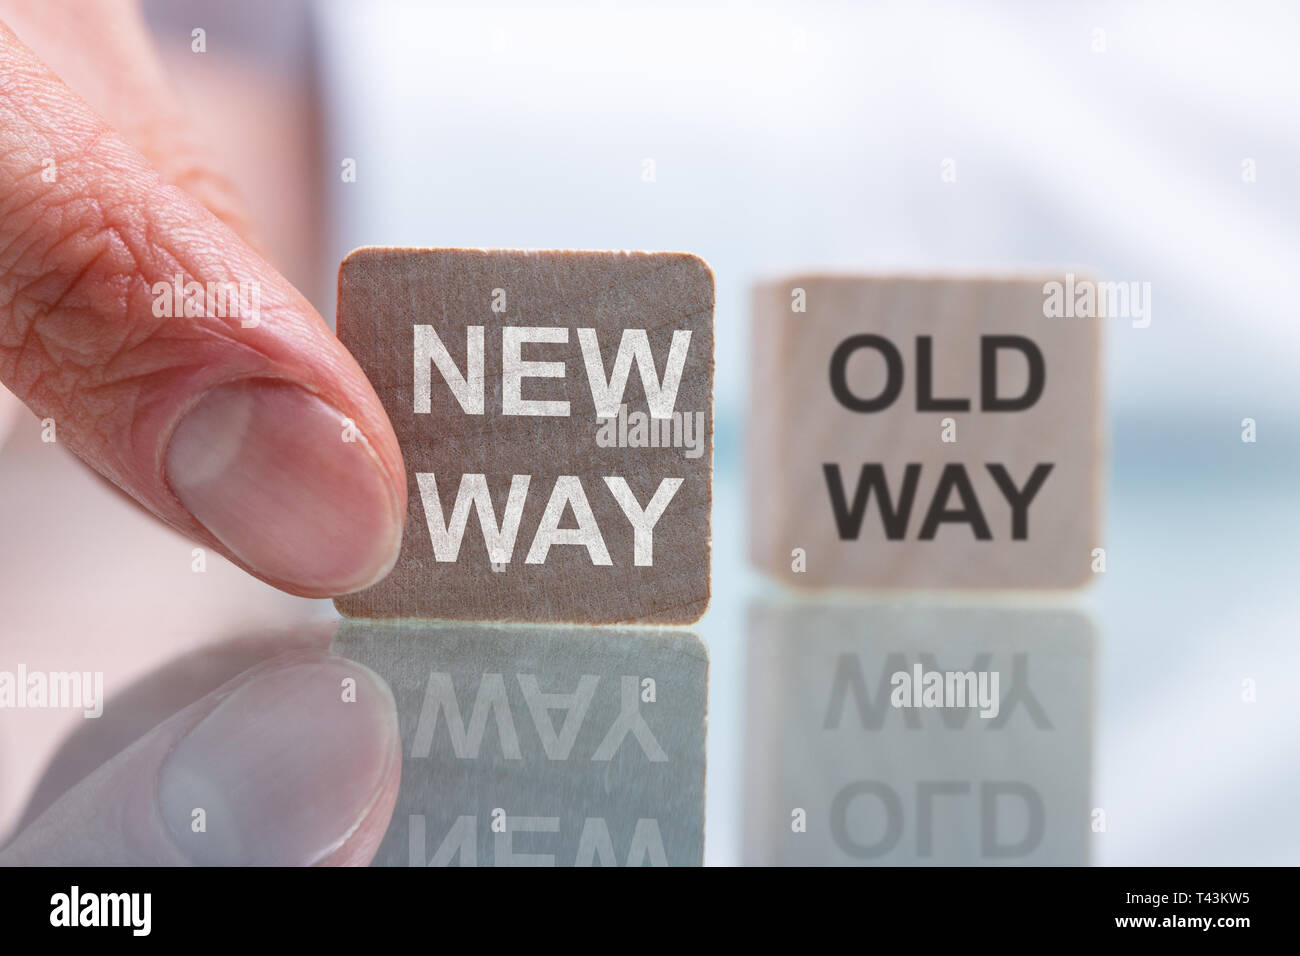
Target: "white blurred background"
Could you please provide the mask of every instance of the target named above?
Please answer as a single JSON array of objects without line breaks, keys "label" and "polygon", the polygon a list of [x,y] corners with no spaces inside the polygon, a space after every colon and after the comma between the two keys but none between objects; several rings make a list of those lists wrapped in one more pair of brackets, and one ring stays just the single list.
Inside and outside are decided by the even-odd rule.
[{"label": "white blurred background", "polygon": [[[1143,330],[1117,319],[1107,327],[1106,364],[1113,450],[1106,581],[1078,598],[1099,631],[1093,803],[1108,810],[1109,832],[1093,841],[1094,863],[1300,863],[1300,830],[1289,809],[1300,797],[1300,724],[1290,698],[1300,690],[1299,511],[1291,485],[1300,430],[1300,122],[1300,9],[1282,4],[797,3],[333,4],[319,9],[329,154],[357,159],[357,183],[336,186],[340,215],[331,262],[357,244],[683,249],[705,256],[717,274],[718,477],[714,606],[701,629],[712,652],[708,861],[739,859],[738,809],[745,801],[740,748],[745,707],[743,597],[760,588],[744,569],[741,424],[745,415],[748,287],[756,277],[805,267],[921,271],[1084,267],[1107,279],[1151,282],[1152,323]],[[1258,421],[1259,443],[1240,442],[1242,418]],[[1241,703],[1244,678],[1257,680],[1258,703]],[[956,182],[941,179],[943,160],[955,160]]]},{"label": "white blurred background", "polygon": [[[1291,699],[1300,692],[1296,474],[1300,395],[1300,226],[1300,8],[1279,3],[407,3],[345,0],[277,5],[148,3],[160,45],[196,97],[243,89],[247,111],[209,113],[213,140],[247,182],[302,153],[277,190],[249,190],[274,239],[310,232],[315,247],[286,260],[286,272],[331,316],[333,273],[345,252],[361,244],[668,249],[700,253],[717,273],[717,470],[714,605],[699,629],[712,653],[706,861],[727,864],[741,858],[746,600],[763,588],[745,567],[743,513],[748,288],[757,277],[799,269],[950,271],[1086,269],[1103,278],[1151,283],[1151,327],[1112,320],[1106,330],[1107,398],[1111,444],[1106,537],[1110,569],[1098,586],[1059,602],[1084,610],[1097,629],[1092,805],[1107,808],[1109,831],[1092,839],[1091,861],[1104,864],[1300,863],[1300,725]],[[248,148],[240,130],[294,123],[295,135]],[[190,26],[207,25],[210,61],[197,70],[187,55]],[[0,826],[21,802],[22,780],[0,780]],[[178,651],[163,638],[139,672]],[[1257,420],[1258,443],[1240,442],[1245,417]],[[188,640],[198,646],[219,628],[212,618]],[[1242,680],[1257,681],[1257,703],[1242,703]],[[55,498],[25,503],[57,520]],[[343,160],[356,160],[356,182],[341,179]],[[0,767],[16,735],[0,733]],[[235,78],[211,71],[227,57]]]}]

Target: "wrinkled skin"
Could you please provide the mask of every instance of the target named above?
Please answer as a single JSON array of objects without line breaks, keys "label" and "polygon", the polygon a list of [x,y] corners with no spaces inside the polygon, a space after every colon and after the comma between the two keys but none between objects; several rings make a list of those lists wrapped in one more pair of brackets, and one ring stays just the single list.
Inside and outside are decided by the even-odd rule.
[{"label": "wrinkled skin", "polygon": [[[404,471],[396,439],[370,383],[309,302],[260,255],[251,217],[232,184],[208,159],[170,86],[133,1],[0,0],[0,380],[40,419],[53,419],[59,442],[163,522],[277,588],[302,596],[330,596],[365,586],[388,571],[396,557],[407,502]],[[246,715],[207,724],[205,747],[220,745],[222,733],[268,767],[291,767],[266,787],[266,808],[253,799],[239,815],[240,844],[272,855],[245,861],[286,863],[365,863],[372,857],[390,816],[401,766],[392,701],[379,685],[355,712],[357,732],[299,747],[290,733],[260,733],[258,719],[308,732],[333,699],[340,677],[364,670],[325,653],[327,638],[284,652],[268,641],[264,662],[237,675],[160,724],[64,794],[0,853],[0,863],[184,863],[196,858],[161,821],[158,780],[170,753],[184,752],[186,736],[234,694]],[[274,401],[245,406],[283,414],[257,449],[260,484],[243,489],[252,518],[242,521],[237,507],[199,480],[181,488],[173,444],[180,422],[225,383],[277,383]],[[236,317],[156,316],[154,285],[180,273],[197,282],[255,282],[260,290],[260,322],[248,328]],[[313,804],[323,787],[344,795],[340,804],[291,824],[277,807]],[[346,445],[295,436],[335,432],[337,417],[351,420],[362,440]],[[205,432],[217,412],[206,411],[188,439],[190,457],[223,439]],[[301,392],[320,410],[319,423],[295,419],[297,404],[277,397]],[[293,839],[260,841],[258,827]],[[242,479],[235,468],[219,476],[227,486]],[[72,595],[82,585],[74,580],[60,583]]]}]

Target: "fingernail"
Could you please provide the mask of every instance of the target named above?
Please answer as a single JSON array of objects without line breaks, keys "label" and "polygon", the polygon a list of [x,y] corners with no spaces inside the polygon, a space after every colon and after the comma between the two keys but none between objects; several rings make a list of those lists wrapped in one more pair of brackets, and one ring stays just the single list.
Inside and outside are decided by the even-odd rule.
[{"label": "fingernail", "polygon": [[388,573],[400,552],[402,518],[391,481],[361,434],[348,428],[344,414],[297,385],[267,380],[251,380],[219,386],[206,393],[178,424],[166,453],[167,478],[175,494],[194,517],[239,558],[262,575],[289,586],[324,595],[344,594],[370,585]]},{"label": "fingernail", "polygon": [[396,710],[390,690],[383,681],[362,665],[335,656],[264,667],[221,702],[174,747],[159,772],[159,809],[173,839],[190,862],[199,865],[311,865],[327,858],[353,834],[377,803],[398,758]]}]

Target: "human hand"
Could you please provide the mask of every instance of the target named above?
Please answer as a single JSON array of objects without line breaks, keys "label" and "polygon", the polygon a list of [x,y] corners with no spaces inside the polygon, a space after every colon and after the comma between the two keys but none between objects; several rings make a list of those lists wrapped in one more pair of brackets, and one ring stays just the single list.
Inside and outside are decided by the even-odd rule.
[{"label": "human hand", "polygon": [[[378,399],[359,368],[307,301],[250,246],[248,220],[232,187],[206,160],[167,83],[133,3],[119,0],[93,4],[5,1],[0,10],[0,141],[0,379],[41,418],[54,424],[58,440],[163,521],[276,587],[303,596],[332,596],[364,587],[385,575],[397,558],[407,502],[399,447]],[[176,275],[204,286],[250,290],[241,315],[161,315]]]},{"label": "human hand", "polygon": [[[57,430],[57,440],[166,523],[272,585],[295,594],[328,596],[357,588],[386,573],[399,547],[406,492],[399,450],[373,389],[309,304],[261,256],[242,201],[201,148],[168,86],[133,2],[114,0],[88,4],[0,0],[0,212],[0,379]],[[327,639],[296,650],[301,629],[267,642],[257,665],[242,673],[199,660],[186,666],[203,686],[188,698],[170,674],[168,704],[147,721],[132,719],[130,694],[110,697],[104,723],[123,716],[131,736],[104,734],[66,763],[74,772],[48,796],[64,793],[0,853],[0,863],[349,863],[369,861],[387,825],[400,766],[391,696],[362,669],[323,653]],[[115,543],[117,556],[153,576],[118,592],[106,601],[101,581],[61,581],[56,588],[90,595],[91,612],[111,615],[96,630],[28,629],[16,643],[0,639],[0,667],[9,668],[43,638],[57,660],[81,661],[98,637],[130,638],[131,602],[176,604],[190,589],[151,598],[149,591],[175,587],[169,564],[136,552],[138,535]],[[154,286],[177,275],[202,283],[247,283],[258,289],[258,323],[246,328],[238,315],[157,316]],[[249,599],[266,602],[252,580],[242,588],[217,569],[202,577],[205,615],[229,601],[232,619]],[[168,630],[165,622],[117,651],[118,659],[144,660]],[[77,532],[72,516],[51,540],[8,534],[9,548],[39,548]],[[206,803],[206,838],[195,834],[182,810]],[[356,679],[358,700],[342,701],[340,682]],[[6,617],[33,620],[30,608],[8,606]],[[344,417],[354,422],[356,442],[345,441]],[[67,471],[50,456],[51,478]]]}]

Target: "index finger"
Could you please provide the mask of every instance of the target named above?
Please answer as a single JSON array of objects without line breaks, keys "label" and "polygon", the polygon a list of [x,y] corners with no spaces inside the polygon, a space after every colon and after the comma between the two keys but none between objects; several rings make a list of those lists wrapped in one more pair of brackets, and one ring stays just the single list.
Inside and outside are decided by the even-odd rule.
[{"label": "index finger", "polygon": [[143,157],[124,143],[5,27],[0,26],[0,379],[56,430],[57,439],[175,529],[215,548],[258,577],[293,593],[325,597],[365,587],[387,574],[399,550],[407,495],[400,451],[382,407],[360,369],[308,302],[247,244],[188,194],[164,183]]}]

